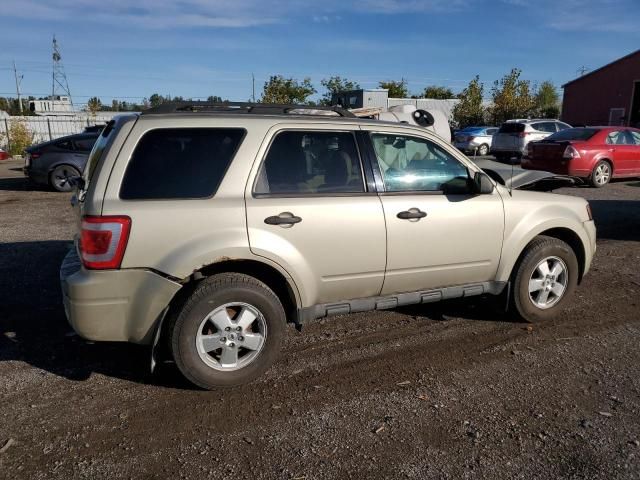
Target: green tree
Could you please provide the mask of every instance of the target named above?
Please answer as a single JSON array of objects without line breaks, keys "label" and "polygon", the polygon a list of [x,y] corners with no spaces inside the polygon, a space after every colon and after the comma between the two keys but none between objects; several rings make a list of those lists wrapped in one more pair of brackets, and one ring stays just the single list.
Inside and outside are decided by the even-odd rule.
[{"label": "green tree", "polygon": [[281,75],[274,75],[265,83],[261,100],[264,103],[287,104],[313,104],[306,98],[317,92],[311,83],[310,78],[305,78],[300,82],[293,78],[286,78]]},{"label": "green tree", "polygon": [[112,101],[111,110],[114,111],[119,111],[120,109],[120,103],[117,99],[113,99]]},{"label": "green tree", "polygon": [[223,101],[221,97],[219,96],[211,96],[207,97],[207,102],[212,103],[222,103]]},{"label": "green tree", "polygon": [[339,76],[333,76],[326,79],[322,79],[321,82],[322,86],[327,90],[320,101],[320,105],[331,105],[332,95],[343,91],[357,90],[361,88],[358,83]]},{"label": "green tree", "polygon": [[87,111],[88,111],[95,116],[96,112],[100,111],[102,107],[102,103],[100,99],[97,97],[92,97],[88,100],[87,105]]},{"label": "green tree", "polygon": [[421,96],[422,98],[437,99],[450,99],[457,98],[453,92],[450,88],[443,86],[438,86],[432,85],[425,88]]},{"label": "green tree", "polygon": [[479,125],[484,123],[485,113],[485,108],[483,104],[483,99],[484,85],[480,82],[478,74],[458,96],[459,102],[453,107],[453,118],[455,123],[461,128],[474,125]]},{"label": "green tree", "polygon": [[536,111],[537,111],[536,115],[542,118],[558,118],[560,113],[560,99],[555,85],[550,81],[543,81],[540,85],[535,96]]},{"label": "green tree", "polygon": [[170,101],[170,99],[163,96],[157,93],[153,93],[149,98],[148,100],[148,104],[149,104],[151,108],[156,107],[168,101]]},{"label": "green tree", "polygon": [[518,118],[525,118],[534,112],[536,104],[535,99],[531,91],[530,81],[520,80],[521,70],[514,68],[510,73],[506,75],[501,79],[494,82],[491,93],[493,104],[491,108],[491,116],[496,124],[501,123],[509,119]]},{"label": "green tree", "polygon": [[27,123],[22,119],[11,119],[9,126],[8,137],[4,133],[0,134],[0,143],[7,144],[9,156],[23,155],[25,149],[31,145],[32,145],[34,137],[33,133],[29,129]]},{"label": "green tree", "polygon": [[379,88],[386,89],[388,90],[388,98],[405,98],[409,97],[407,81],[404,78],[399,81],[389,80],[391,81],[383,81],[379,82]]}]

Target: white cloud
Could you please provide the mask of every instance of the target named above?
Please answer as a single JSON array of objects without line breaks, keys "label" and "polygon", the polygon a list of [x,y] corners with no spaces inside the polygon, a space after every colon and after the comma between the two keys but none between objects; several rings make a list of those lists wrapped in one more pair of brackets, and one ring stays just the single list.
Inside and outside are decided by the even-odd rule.
[{"label": "white cloud", "polygon": [[282,0],[138,0],[133,4],[128,0],[111,0],[106,2],[93,0],[3,0],[3,17],[22,18],[57,21],[70,20],[81,16],[82,21],[112,25],[129,25],[141,28],[160,29],[195,27],[239,28],[286,22],[311,18],[315,22],[328,23],[342,20],[342,14],[352,13],[397,14],[415,12],[442,12],[455,10],[473,0],[364,0],[349,2],[342,0],[324,0],[320,2],[309,0],[290,1]]}]

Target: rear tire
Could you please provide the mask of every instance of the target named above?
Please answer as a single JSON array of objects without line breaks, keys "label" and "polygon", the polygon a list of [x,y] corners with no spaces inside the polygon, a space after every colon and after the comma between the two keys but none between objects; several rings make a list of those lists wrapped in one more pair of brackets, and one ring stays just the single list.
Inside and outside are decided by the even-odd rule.
[{"label": "rear tire", "polygon": [[178,368],[185,377],[194,384],[205,389],[236,386],[250,382],[266,371],[277,359],[285,331],[286,319],[283,307],[275,293],[264,283],[250,276],[237,273],[225,273],[211,276],[202,282],[187,300],[169,330],[171,351]]},{"label": "rear tire", "polygon": [[487,144],[483,144],[478,147],[477,154],[480,156],[484,156],[488,155],[489,151],[489,147]]},{"label": "rear tire", "polygon": [[80,176],[80,172],[74,167],[67,165],[59,165],[49,174],[49,184],[51,188],[59,192],[68,192],[72,190],[75,185],[72,179]]},{"label": "rear tire", "polygon": [[569,245],[563,241],[552,237],[538,236],[527,246],[522,257],[514,270],[512,294],[510,305],[512,310],[522,319],[529,322],[535,322],[544,321],[554,317],[564,306],[575,290],[578,281],[579,269],[578,262],[575,254]]},{"label": "rear tire", "polygon": [[610,180],[612,175],[612,171],[611,164],[604,160],[600,160],[595,166],[589,179],[590,183],[593,187],[599,188],[603,187],[608,184]]}]

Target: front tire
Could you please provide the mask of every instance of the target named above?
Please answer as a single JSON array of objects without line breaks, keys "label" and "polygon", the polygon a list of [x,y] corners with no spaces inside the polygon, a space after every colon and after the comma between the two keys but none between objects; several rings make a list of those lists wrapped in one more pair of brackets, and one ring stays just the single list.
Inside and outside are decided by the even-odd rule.
[{"label": "front tire", "polygon": [[590,177],[590,184],[594,187],[599,188],[603,187],[608,184],[611,178],[612,173],[612,169],[610,163],[601,159],[595,166]]},{"label": "front tire", "polygon": [[187,300],[170,330],[170,343],[173,356],[178,368],[185,377],[194,384],[205,389],[236,386],[250,382],[266,371],[277,358],[285,331],[286,319],[282,304],[272,290],[264,283],[250,276],[237,273],[225,273],[211,276],[202,282]]},{"label": "front tire", "polygon": [[512,309],[524,320],[530,322],[535,322],[547,320],[557,315],[574,292],[578,282],[579,268],[575,253],[566,242],[552,237],[537,236],[527,247],[514,272],[511,305]]},{"label": "front tire", "polygon": [[484,156],[488,155],[489,151],[489,147],[487,144],[483,144],[479,146],[477,152],[479,156]]}]

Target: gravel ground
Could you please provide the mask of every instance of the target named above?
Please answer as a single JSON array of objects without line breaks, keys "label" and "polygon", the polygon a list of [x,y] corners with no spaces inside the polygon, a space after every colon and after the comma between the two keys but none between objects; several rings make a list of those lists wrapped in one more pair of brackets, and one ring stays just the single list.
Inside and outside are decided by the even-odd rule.
[{"label": "gravel ground", "polygon": [[257,383],[224,392],[201,392],[187,385],[170,365],[153,378],[148,373],[148,350],[131,345],[86,343],[70,333],[60,302],[56,271],[70,244],[74,228],[68,196],[33,187],[20,177],[19,161],[0,162],[0,477],[10,479],[129,478],[274,478],[281,479],[366,478],[640,478],[640,272],[640,180],[616,182],[601,190],[582,188],[560,192],[589,198],[597,222],[599,238],[596,260],[570,307],[552,322],[530,326],[494,312],[484,299],[345,316],[315,323],[298,332],[289,328],[282,359]]}]

